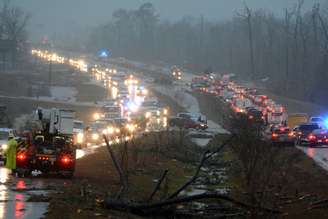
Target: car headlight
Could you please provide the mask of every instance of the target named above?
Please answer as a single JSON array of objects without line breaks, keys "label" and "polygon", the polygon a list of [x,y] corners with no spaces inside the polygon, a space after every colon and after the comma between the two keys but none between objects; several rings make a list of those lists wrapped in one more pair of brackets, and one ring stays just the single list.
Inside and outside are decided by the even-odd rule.
[{"label": "car headlight", "polygon": [[99,120],[101,116],[100,115],[99,113],[94,113],[93,117],[95,121],[96,120]]},{"label": "car headlight", "polygon": [[159,110],[156,112],[157,116],[160,116],[160,111]]},{"label": "car headlight", "polygon": [[165,116],[166,115],[168,114],[168,110],[166,109],[165,108],[163,112]]},{"label": "car headlight", "polygon": [[128,124],[127,123],[126,128],[129,132],[134,132],[135,128],[136,127],[132,124]]},{"label": "car headlight", "polygon": [[77,143],[79,144],[83,143],[84,139],[84,134],[82,133],[78,133],[77,136]]},{"label": "car headlight", "polygon": [[93,133],[92,136],[93,141],[94,140],[98,140],[99,138],[99,134],[97,133]]},{"label": "car headlight", "polygon": [[150,118],[151,114],[150,112],[147,112],[145,115],[146,118]]},{"label": "car headlight", "polygon": [[107,130],[108,135],[109,134],[113,134],[114,133],[114,129],[112,127],[108,127]]},{"label": "car headlight", "polygon": [[1,146],[2,150],[7,150],[8,146],[7,144],[2,144]]}]

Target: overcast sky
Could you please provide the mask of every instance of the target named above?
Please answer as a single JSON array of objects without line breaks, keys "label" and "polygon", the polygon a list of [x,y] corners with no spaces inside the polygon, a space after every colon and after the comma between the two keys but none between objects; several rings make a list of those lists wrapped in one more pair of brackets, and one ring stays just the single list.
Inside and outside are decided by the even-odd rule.
[{"label": "overcast sky", "polygon": [[[138,8],[142,3],[149,2],[153,3],[157,11],[160,15],[161,19],[175,20],[187,15],[199,16],[204,15],[205,18],[213,20],[230,19],[235,13],[235,12],[242,9],[244,1],[252,8],[263,8],[271,10],[277,14],[281,14],[282,9],[293,6],[298,0],[148,0],[60,0],[14,0],[16,4],[28,11],[32,16],[30,24],[30,30],[35,33],[46,34],[55,32],[59,33],[70,30],[73,31],[77,29],[93,26],[104,23],[110,19],[112,12],[120,8],[133,9]],[[305,8],[310,9],[314,3],[328,1],[326,0],[305,0]]]}]

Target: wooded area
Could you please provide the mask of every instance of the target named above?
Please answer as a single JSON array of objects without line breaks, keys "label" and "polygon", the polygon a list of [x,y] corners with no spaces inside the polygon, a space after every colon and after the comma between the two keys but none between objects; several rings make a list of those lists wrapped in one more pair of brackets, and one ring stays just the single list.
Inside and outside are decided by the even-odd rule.
[{"label": "wooded area", "polygon": [[282,93],[289,96],[322,104],[328,104],[325,93],[328,87],[327,83],[328,77],[326,72],[328,63],[328,12],[318,4],[314,5],[312,10],[303,10],[303,1],[299,0],[295,7],[284,10],[284,16],[278,16],[269,11],[261,10],[253,10],[246,5],[243,11],[237,12],[233,19],[226,21],[209,21],[202,17],[197,18],[191,17],[186,17],[179,21],[175,22],[162,21],[151,3],[147,3],[135,10],[120,9],[113,13],[112,20],[105,25],[100,26],[93,31],[90,37],[88,47],[95,50],[101,48],[110,48],[116,56],[121,56],[142,61],[161,61],[186,67],[193,70],[202,71],[209,69],[221,73],[235,73],[246,79],[258,80],[268,77],[268,86],[277,93]]}]

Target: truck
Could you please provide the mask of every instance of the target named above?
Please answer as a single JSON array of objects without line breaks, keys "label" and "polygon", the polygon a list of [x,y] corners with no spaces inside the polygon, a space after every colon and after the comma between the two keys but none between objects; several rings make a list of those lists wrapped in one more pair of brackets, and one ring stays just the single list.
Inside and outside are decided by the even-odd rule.
[{"label": "truck", "polygon": [[169,126],[174,127],[182,128],[187,129],[195,129],[206,130],[208,127],[207,122],[207,118],[203,115],[197,113],[181,112],[182,113],[178,113],[175,117],[170,117],[168,122]]},{"label": "truck", "polygon": [[177,80],[181,80],[182,78],[182,70],[176,66],[173,66],[171,69],[171,75],[173,79]]},{"label": "truck", "polygon": [[31,122],[32,126],[30,131],[30,135],[26,136],[24,140],[18,146],[16,158],[16,171],[19,176],[29,175],[34,170],[40,171],[44,174],[51,173],[55,173],[67,178],[70,178],[74,175],[76,158],[76,148],[73,141],[73,133],[75,112],[71,110],[59,109],[55,108],[49,109],[39,108],[31,115]]},{"label": "truck", "polygon": [[73,131],[73,137],[74,143],[77,147],[78,148],[82,148],[86,145],[85,142],[84,126],[84,122],[79,120],[74,120]]},{"label": "truck", "polygon": [[293,128],[301,124],[306,123],[309,121],[309,117],[308,114],[304,113],[296,113],[292,114],[288,114],[287,119],[287,123],[288,127]]}]

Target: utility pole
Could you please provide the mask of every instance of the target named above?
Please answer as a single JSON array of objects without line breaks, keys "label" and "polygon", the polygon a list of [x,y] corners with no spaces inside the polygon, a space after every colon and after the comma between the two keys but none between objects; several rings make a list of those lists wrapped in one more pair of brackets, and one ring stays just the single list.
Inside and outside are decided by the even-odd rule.
[{"label": "utility pole", "polygon": [[49,83],[49,88],[52,84],[52,59],[50,59],[49,64],[49,73],[48,77]]}]

